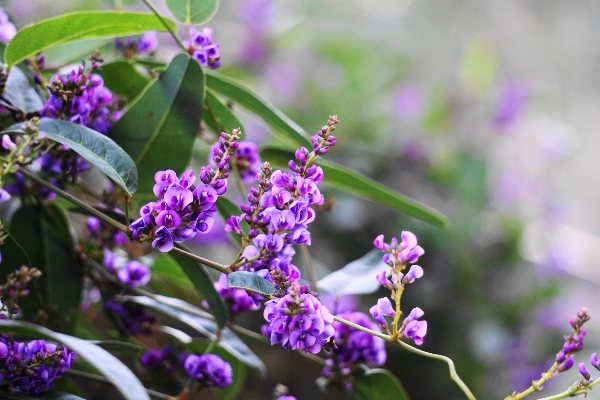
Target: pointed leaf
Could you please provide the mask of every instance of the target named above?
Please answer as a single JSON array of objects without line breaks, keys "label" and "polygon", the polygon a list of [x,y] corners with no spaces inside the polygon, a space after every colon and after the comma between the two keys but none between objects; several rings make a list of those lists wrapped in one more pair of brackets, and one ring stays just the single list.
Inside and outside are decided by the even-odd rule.
[{"label": "pointed leaf", "polygon": [[19,69],[20,68],[15,67],[10,70],[6,84],[4,96],[11,104],[19,109],[25,114],[29,114],[40,111],[43,106],[42,100],[37,92],[31,85],[25,73]]},{"label": "pointed leaf", "polygon": [[149,79],[144,76],[135,68],[135,64],[127,61],[119,60],[109,63],[103,64],[101,69],[97,73],[104,79],[104,85],[116,95],[123,96],[130,102],[134,100],[143,90],[149,82]]},{"label": "pointed leaf", "polygon": [[373,369],[366,372],[364,375],[356,377],[353,383],[352,400],[410,400],[400,381],[389,371],[382,369]]},{"label": "pointed leaf", "polygon": [[0,320],[0,330],[4,333],[9,333],[22,335],[34,338],[45,338],[62,344],[77,353],[77,357],[80,357],[86,361],[100,373],[110,380],[123,396],[126,400],[149,400],[150,398],[145,389],[134,374],[120,361],[108,352],[92,343],[78,338],[63,334],[54,332],[47,329],[30,323],[11,320]]},{"label": "pointed leaf", "polygon": [[206,22],[212,18],[217,12],[219,5],[219,0],[167,0],[167,6],[177,20],[184,23],[188,26],[192,24],[201,24]]},{"label": "pointed leaf", "polygon": [[382,271],[389,269],[389,267],[383,260],[383,254],[380,250],[374,249],[362,257],[351,262],[342,268],[324,277],[317,282],[317,288],[322,291],[337,295],[362,294],[367,294],[376,292],[381,286],[375,276]]},{"label": "pointed leaf", "polygon": [[[143,296],[123,296],[123,301],[130,301],[141,305],[151,309],[157,312],[175,319],[183,323],[212,340],[216,339],[219,329],[216,323],[210,319],[174,308],[160,301]],[[221,329],[221,341],[219,341],[219,345],[250,367],[258,369],[262,374],[266,374],[266,368],[264,364],[237,335],[228,328]]]},{"label": "pointed leaf", "polygon": [[[45,135],[50,139],[68,146],[93,165],[125,190],[130,195],[136,192],[138,180],[137,170],[132,158],[112,140],[106,136],[84,126],[61,120],[41,119],[39,123],[39,132]],[[16,124],[3,131],[23,134],[20,124]]]},{"label": "pointed leaf", "polygon": [[[77,12],[42,21],[22,29],[16,34],[6,47],[5,54],[5,62],[10,67],[25,59],[43,51],[48,48],[61,44],[85,39],[104,38],[141,34],[149,30],[166,31],[164,24],[153,14],[126,12]],[[177,27],[173,22],[163,17],[164,21],[175,31]]]},{"label": "pointed leaf", "polygon": [[252,272],[244,271],[237,271],[228,275],[228,286],[231,288],[238,288],[250,290],[266,296],[269,296],[273,294],[275,289],[272,283],[268,281],[264,278]]},{"label": "pointed leaf", "polygon": [[186,54],[182,53],[175,57],[167,69],[142,93],[110,131],[110,136],[134,159],[140,173],[138,193],[142,195],[151,195],[156,171],[170,169],[180,173],[187,167],[192,156],[193,144],[199,129],[204,97],[204,77],[200,65]]},{"label": "pointed leaf", "polygon": [[274,129],[276,134],[289,143],[291,148],[296,148],[302,146],[312,149],[308,134],[299,126],[279,110],[266,100],[255,93],[232,80],[222,75],[212,72],[206,74],[206,83],[209,88],[227,97],[236,102],[249,111],[260,117]]},{"label": "pointed leaf", "polygon": [[[214,287],[214,282],[212,278],[207,272],[204,265],[198,263],[188,258],[176,253],[170,253],[174,260],[178,263],[181,268],[208,303],[211,311],[212,312],[219,327],[224,327],[228,319],[228,311],[220,295],[219,295]],[[186,249],[183,245],[178,244],[178,247]]]},{"label": "pointed leaf", "polygon": [[207,124],[214,133],[218,135],[223,131],[231,133],[233,129],[240,128],[242,135],[246,134],[240,121],[231,110],[230,108],[221,102],[213,91],[207,88],[206,95],[205,109],[202,116],[202,120]]},{"label": "pointed leaf", "polygon": [[[414,200],[410,199],[379,183],[365,176],[346,167],[331,161],[319,159],[316,163],[323,169],[325,177],[324,182],[331,186],[376,202],[384,205],[440,228],[444,228],[448,226],[448,220],[438,212]],[[261,159],[268,161],[273,165],[287,168],[288,161],[295,158],[292,153],[282,150],[272,148],[268,148],[261,151]]]}]

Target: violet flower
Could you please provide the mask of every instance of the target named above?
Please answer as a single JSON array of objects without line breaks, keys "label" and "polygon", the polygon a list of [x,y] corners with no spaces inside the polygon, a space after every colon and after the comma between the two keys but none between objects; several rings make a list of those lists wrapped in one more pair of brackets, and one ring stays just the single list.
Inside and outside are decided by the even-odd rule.
[{"label": "violet flower", "polygon": [[387,323],[384,317],[387,316],[393,318],[396,316],[396,312],[393,308],[389,299],[390,298],[380,298],[376,305],[372,306],[369,311],[373,317],[378,323],[379,325],[383,327],[387,326]]},{"label": "violet flower", "polygon": [[189,376],[196,379],[203,386],[223,388],[232,384],[233,380],[233,371],[231,367],[228,363],[218,356],[213,354],[195,355],[192,354],[187,357],[184,363],[184,369]]},{"label": "violet flower", "polygon": [[193,26],[189,28],[189,33],[190,41],[183,41],[184,46],[186,47],[193,58],[202,66],[208,67],[210,69],[215,69],[221,66],[220,55],[220,43],[213,43],[213,29],[206,27],[199,31]]},{"label": "violet flower", "polygon": [[600,371],[600,361],[598,357],[597,353],[592,353],[590,357],[590,361],[591,365]]},{"label": "violet flower", "polygon": [[416,345],[423,345],[423,338],[426,334],[427,330],[427,321],[419,321],[417,320],[425,314],[420,308],[416,307],[411,312],[404,322],[405,326],[403,333],[404,336],[413,339]]},{"label": "violet flower", "polygon": [[151,277],[151,273],[149,267],[143,264],[138,261],[133,260],[126,264],[124,267],[117,270],[116,275],[121,282],[129,286],[134,287],[144,286],[149,282]]},{"label": "violet flower", "polygon": [[16,27],[9,20],[8,16],[4,10],[0,8],[0,43],[6,44],[16,35],[17,31]]}]

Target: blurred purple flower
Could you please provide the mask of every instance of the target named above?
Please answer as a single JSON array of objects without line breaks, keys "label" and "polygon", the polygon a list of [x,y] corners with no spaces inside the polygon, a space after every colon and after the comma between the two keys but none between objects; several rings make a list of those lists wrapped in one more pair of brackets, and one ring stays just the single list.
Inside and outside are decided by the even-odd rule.
[{"label": "blurred purple flower", "polygon": [[119,280],[123,283],[129,286],[133,287],[137,287],[145,285],[149,282],[151,277],[151,273],[149,267],[137,261],[133,260],[128,263],[123,267],[117,270],[116,274]]},{"label": "blurred purple flower", "polygon": [[0,8],[0,42],[6,44],[16,35],[17,31],[15,26],[9,20],[8,16],[4,10]]},{"label": "blurred purple flower", "polygon": [[232,384],[233,380],[233,371],[231,367],[228,363],[218,356],[213,354],[195,355],[192,354],[187,357],[184,364],[184,368],[186,372],[190,377],[194,378],[202,385],[210,387],[216,387],[223,388]]},{"label": "blurred purple flower", "polygon": [[512,133],[516,128],[525,111],[527,100],[527,93],[526,86],[520,81],[516,80],[512,80],[504,83],[499,91],[498,102],[493,116],[491,122],[494,129],[501,133]]},{"label": "blurred purple flower", "polygon": [[401,121],[408,122],[414,119],[418,114],[421,106],[422,98],[418,89],[411,87],[401,89],[396,95],[395,100],[395,108],[396,114]]},{"label": "blurred purple flower", "polygon": [[299,71],[298,64],[295,60],[290,60],[285,62],[275,62],[269,65],[265,73],[266,78],[269,83],[281,96],[289,98],[295,94],[296,90],[296,86],[299,76]]}]

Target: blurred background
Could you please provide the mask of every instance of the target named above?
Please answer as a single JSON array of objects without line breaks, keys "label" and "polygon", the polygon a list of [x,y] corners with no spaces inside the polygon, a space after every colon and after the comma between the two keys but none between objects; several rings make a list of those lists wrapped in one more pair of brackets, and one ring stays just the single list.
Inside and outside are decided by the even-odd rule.
[{"label": "blurred background", "polygon": [[[369,252],[376,235],[398,236],[402,230],[414,231],[426,253],[419,261],[426,275],[405,292],[404,309],[420,306],[430,327],[422,349],[452,357],[462,378],[480,398],[504,398],[511,390],[522,390],[552,365],[564,335],[570,332],[568,321],[583,305],[590,309],[589,336],[578,363],[600,348],[600,325],[594,317],[600,314],[600,226],[598,170],[600,111],[600,2],[593,0],[458,0],[223,0],[215,18],[209,22],[221,47],[222,73],[238,79],[265,97],[309,132],[317,131],[330,114],[338,114],[337,147],[327,156],[446,214],[452,225],[443,231],[374,203],[326,188],[323,194],[334,201],[331,211],[321,211],[312,229],[311,255],[320,278]],[[270,375],[263,381],[250,370],[243,399],[266,399],[276,383],[284,383],[298,399],[328,399],[312,382],[320,376],[320,367],[300,356],[257,343],[249,343],[266,361]],[[390,347],[386,367],[398,376],[413,399],[459,399],[463,397],[448,376],[445,364]],[[19,27],[64,12],[85,9],[112,9],[109,1],[6,0],[0,2]],[[271,140],[267,127],[242,113],[248,139],[264,144]],[[546,395],[562,391],[579,378],[575,370],[546,384]],[[166,59],[177,50],[168,36],[163,36],[156,59]],[[358,297],[358,309],[365,311],[387,292]],[[239,321],[257,331],[263,318],[256,312]],[[228,260],[231,249],[220,243],[205,251]],[[163,0],[155,0],[156,5],[169,16]],[[127,9],[144,9],[140,3]]]}]

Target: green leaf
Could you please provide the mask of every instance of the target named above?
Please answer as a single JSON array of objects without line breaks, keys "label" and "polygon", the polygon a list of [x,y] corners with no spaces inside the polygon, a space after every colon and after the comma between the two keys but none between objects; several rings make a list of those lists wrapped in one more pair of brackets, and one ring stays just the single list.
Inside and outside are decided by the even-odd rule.
[{"label": "green leaf", "polygon": [[[167,30],[161,21],[153,14],[126,12],[77,12],[42,21],[24,28],[19,31],[6,47],[4,56],[9,68],[21,61],[54,46],[83,39],[108,38],[131,35],[141,34],[149,30],[165,31]],[[175,23],[163,17],[172,30],[177,30]]]},{"label": "green leaf", "polygon": [[268,281],[264,278],[254,273],[246,271],[237,271],[228,275],[228,286],[231,288],[238,288],[250,290],[266,296],[269,296],[273,294],[275,289],[272,283]]},{"label": "green leaf", "polygon": [[[215,354],[231,365],[233,372],[233,384],[223,389],[217,389],[217,390],[225,400],[236,399],[239,393],[242,389],[244,385],[246,377],[246,367],[239,359],[224,349],[218,346],[213,346],[210,350],[210,354]],[[194,354],[205,354],[210,345],[210,342],[194,340],[189,343],[187,343],[185,347],[188,352]]]},{"label": "green leaf", "polygon": [[206,22],[212,18],[217,12],[219,5],[219,0],[167,0],[167,6],[177,20],[184,23],[188,26],[192,24],[201,24]]},{"label": "green leaf", "polygon": [[[212,340],[216,339],[219,328],[215,322],[202,316],[174,308],[164,303],[160,297],[158,300],[149,298],[144,296],[123,296],[124,300],[136,303],[151,309],[157,312],[175,319],[181,322]],[[221,338],[219,345],[250,367],[258,369],[262,374],[266,374],[266,368],[264,364],[233,331],[226,327],[221,330]],[[189,305],[191,312],[196,307]]]},{"label": "green leaf", "polygon": [[356,377],[353,383],[352,400],[410,400],[400,381],[389,371],[382,369],[371,369],[360,376]]},{"label": "green leaf", "polygon": [[46,65],[51,68],[54,68],[73,63],[80,63],[81,59],[86,59],[94,50],[99,49],[106,59],[106,50],[109,46],[114,50],[114,39],[110,38],[105,38],[101,39],[92,39],[82,40],[75,42],[69,42],[44,50],[44,54]]},{"label": "green leaf", "polygon": [[299,126],[279,110],[266,100],[262,98],[257,94],[228,78],[222,75],[211,72],[206,74],[206,83],[209,88],[229,98],[248,110],[261,118],[275,130],[275,134],[281,136],[293,149],[303,146],[310,149],[312,146],[307,133]]},{"label": "green leaf", "polygon": [[170,169],[180,173],[188,166],[192,155],[194,141],[199,129],[204,97],[204,77],[200,65],[186,54],[182,53],[174,58],[168,68],[142,93],[110,131],[110,136],[134,159],[140,173],[138,193],[142,195],[151,195],[156,171]]},{"label": "green leaf", "polygon": [[379,249],[374,249],[362,257],[351,262],[342,268],[329,274],[321,279],[317,283],[317,288],[321,291],[337,295],[364,294],[368,294],[376,292],[381,286],[375,276],[382,271],[389,270],[389,266],[383,261],[383,254]]},{"label": "green leaf", "polygon": [[[437,227],[444,228],[448,226],[448,221],[443,215],[416,201],[408,198],[381,184],[363,175],[348,168],[331,161],[319,159],[316,163],[323,169],[325,177],[324,183],[347,192],[379,203],[423,221]],[[287,168],[288,161],[294,158],[293,154],[289,152],[272,148],[267,148],[261,151],[261,158],[277,166]]]},{"label": "green leaf", "polygon": [[102,67],[97,73],[103,78],[105,86],[115,94],[125,97],[130,102],[134,100],[143,90],[149,82],[149,79],[144,76],[135,68],[135,64],[127,61],[120,60],[102,65]]},{"label": "green leaf", "polygon": [[129,368],[108,352],[92,343],[78,338],[63,334],[54,332],[45,328],[30,323],[11,320],[0,320],[0,332],[11,334],[17,334],[35,338],[41,337],[55,341],[64,345],[71,350],[75,351],[78,357],[82,358],[99,372],[111,381],[123,396],[126,400],[149,400],[150,398],[143,386]]},{"label": "green leaf", "polygon": [[[241,211],[238,206],[237,206],[230,200],[222,196],[219,196],[216,203],[217,208],[219,213],[223,218],[226,222],[231,216],[237,216],[241,215]],[[236,244],[241,245],[242,241],[241,237],[230,231],[230,236]]]},{"label": "green leaf", "polygon": [[11,392],[8,390],[0,391],[0,398],[8,400],[86,400],[80,397],[69,393],[57,392],[55,391],[43,392],[37,395],[28,395],[22,392]]},{"label": "green leaf", "polygon": [[[206,271],[205,266],[177,253],[172,252],[170,254],[208,303],[218,325],[221,328],[226,325],[228,318],[228,311],[221,297],[214,287],[214,282],[210,275]],[[186,249],[180,243],[176,246]]]},{"label": "green leaf", "polygon": [[[63,211],[53,204],[43,205],[29,205],[21,207],[13,216],[9,229],[11,240],[7,241],[3,250],[3,261],[0,267],[3,276],[25,265],[38,268],[42,273],[41,277],[35,280],[28,286],[33,293],[19,302],[26,316],[31,317],[40,306],[56,306],[64,318],[70,318],[72,313],[79,309],[82,284],[82,273],[75,251],[75,246],[68,218]],[[52,321],[60,325],[64,321]],[[65,291],[66,286],[69,290]]]},{"label": "green leaf", "polygon": [[245,132],[240,121],[230,109],[230,108],[221,102],[213,91],[207,88],[206,93],[206,99],[205,108],[201,119],[206,123],[215,134],[219,135],[222,131],[230,133],[235,129],[240,129],[243,135]]},{"label": "green leaf", "polygon": [[31,85],[25,73],[19,69],[20,68],[15,67],[10,70],[6,84],[4,96],[11,104],[20,110],[25,114],[30,114],[41,110],[43,106],[42,100],[36,91]]},{"label": "green leaf", "polygon": [[497,54],[493,43],[488,39],[483,37],[479,37],[470,42],[465,52],[461,68],[461,77],[466,86],[474,93],[480,96],[485,95],[493,84],[497,65]]},{"label": "green leaf", "polygon": [[120,8],[124,6],[130,6],[136,3],[137,0],[104,0],[107,2],[118,8]]},{"label": "green leaf", "polygon": [[[136,167],[131,157],[110,138],[84,126],[61,120],[41,119],[39,123],[39,132],[45,135],[50,139],[68,146],[110,178],[125,190],[130,196],[137,191],[138,175]],[[3,131],[23,134],[20,124],[16,124]]]},{"label": "green leaf", "polygon": [[422,127],[428,132],[436,134],[443,134],[448,130],[450,125],[449,118],[449,112],[450,114],[449,106],[446,100],[443,85],[438,85],[434,87],[431,95],[429,107],[421,122]]}]

